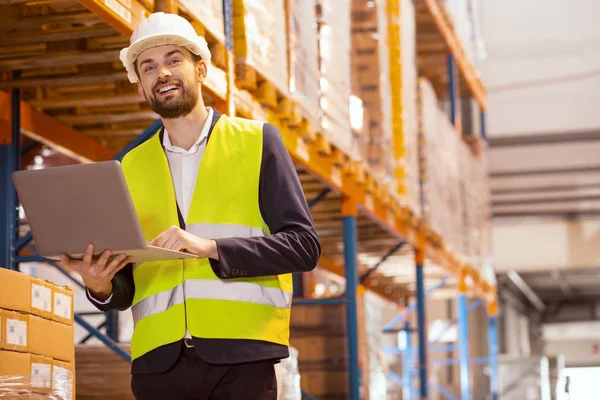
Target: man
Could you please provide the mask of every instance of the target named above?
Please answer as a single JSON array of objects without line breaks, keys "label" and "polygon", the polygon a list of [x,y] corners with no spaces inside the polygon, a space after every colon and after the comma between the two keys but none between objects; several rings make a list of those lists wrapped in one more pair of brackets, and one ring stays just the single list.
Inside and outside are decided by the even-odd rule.
[{"label": "man", "polygon": [[132,360],[132,391],[137,399],[276,399],[275,362],[288,356],[289,323],[292,289],[291,273],[310,271],[316,266],[321,250],[306,201],[293,164],[274,125],[227,116],[204,106],[200,87],[207,77],[210,55],[206,42],[185,19],[173,14],[156,13],[140,23],[131,38],[131,45],[121,51],[121,58],[132,83],[137,83],[140,92],[154,111],[161,116],[164,127],[152,137],[128,153],[122,160],[123,171],[146,239],[153,245],[195,254],[197,258],[171,261],[147,262],[134,266],[122,255],[112,258],[107,250],[94,262],[92,244],[88,247],[82,261],[78,262],[63,256],[62,263],[80,273],[88,290],[88,298],[102,311],[132,309],[135,326],[131,344]]}]

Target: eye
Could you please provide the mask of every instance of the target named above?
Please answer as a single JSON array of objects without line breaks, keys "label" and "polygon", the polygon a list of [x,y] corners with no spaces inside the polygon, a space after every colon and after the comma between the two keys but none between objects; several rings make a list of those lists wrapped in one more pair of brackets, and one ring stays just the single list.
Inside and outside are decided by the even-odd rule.
[{"label": "eye", "polygon": [[169,65],[177,65],[175,64],[179,63],[179,59],[175,58],[169,61]]},{"label": "eye", "polygon": [[154,66],[152,65],[147,66],[145,69],[144,67],[144,72],[149,72],[153,70],[154,68]]}]

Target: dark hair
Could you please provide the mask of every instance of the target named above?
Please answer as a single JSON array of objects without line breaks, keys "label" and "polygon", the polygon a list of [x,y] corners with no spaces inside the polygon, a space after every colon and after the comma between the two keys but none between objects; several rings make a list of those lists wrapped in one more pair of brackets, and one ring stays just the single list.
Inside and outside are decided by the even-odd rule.
[{"label": "dark hair", "polygon": [[[198,64],[202,61],[202,57],[199,55],[190,52],[190,53],[192,57],[192,60],[196,66]],[[140,77],[138,68],[137,63],[137,58],[134,62],[134,66],[136,75],[139,81],[142,78]]]}]

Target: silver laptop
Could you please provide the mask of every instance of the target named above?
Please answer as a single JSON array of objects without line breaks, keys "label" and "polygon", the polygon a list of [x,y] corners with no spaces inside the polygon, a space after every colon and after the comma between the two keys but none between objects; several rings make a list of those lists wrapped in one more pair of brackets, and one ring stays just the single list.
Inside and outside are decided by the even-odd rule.
[{"label": "silver laptop", "polygon": [[66,254],[76,259],[81,259],[88,244],[94,243],[94,256],[99,256],[106,250],[111,250],[113,256],[124,253],[132,257],[131,262],[138,262],[190,258],[197,257],[189,253],[170,250],[148,245],[145,239],[119,161],[108,161],[96,163],[56,167],[45,169],[17,171],[13,173],[13,181],[24,210],[38,253],[42,256],[52,259],[59,259],[61,254]]}]

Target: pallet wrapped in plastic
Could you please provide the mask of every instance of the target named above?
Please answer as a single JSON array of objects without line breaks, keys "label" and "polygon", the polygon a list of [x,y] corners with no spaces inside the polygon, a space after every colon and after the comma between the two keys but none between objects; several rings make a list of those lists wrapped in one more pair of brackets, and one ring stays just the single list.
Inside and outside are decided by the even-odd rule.
[{"label": "pallet wrapped in plastic", "polygon": [[0,399],[28,399],[35,400],[50,399],[75,400],[74,388],[75,374],[73,364],[57,361],[50,358],[21,352],[0,350]]},{"label": "pallet wrapped in plastic", "polygon": [[351,76],[350,55],[351,38],[350,25],[350,16],[351,4],[350,0],[317,0],[318,43],[319,47],[320,83],[321,95],[320,99],[321,117],[320,123],[329,140],[345,153],[351,155],[356,151],[356,147],[350,119]]},{"label": "pallet wrapped in plastic", "polygon": [[280,361],[279,363],[275,364],[275,369],[277,380],[277,400],[302,400],[300,373],[298,367],[298,350],[293,347],[289,347],[290,356],[287,358]]},{"label": "pallet wrapped in plastic", "polygon": [[388,29],[387,18],[386,0],[379,0],[367,2],[363,0],[352,0],[351,19],[351,37],[352,93],[361,99],[368,116],[365,122],[366,162],[370,171],[379,179],[383,180],[392,176],[393,172],[391,162],[393,148],[391,144],[392,139],[391,94],[389,82],[390,78],[389,67],[389,50],[387,42]]},{"label": "pallet wrapped in plastic", "polygon": [[464,212],[461,201],[459,179],[460,179],[459,158],[459,147],[462,142],[458,132],[452,124],[446,111],[438,108],[437,112],[438,120],[437,140],[443,144],[443,147],[437,147],[438,156],[438,160],[431,158],[426,161],[430,167],[428,170],[434,172],[437,177],[444,180],[438,183],[442,185],[441,199],[444,204],[437,204],[440,212],[436,215],[443,220],[443,235],[444,239],[452,248],[460,253],[464,254]]},{"label": "pallet wrapped in plastic", "polygon": [[385,354],[384,349],[398,346],[398,337],[383,332],[384,327],[397,315],[398,311],[397,305],[370,291],[366,291],[364,295],[364,308],[366,331],[368,354],[368,391],[366,399],[391,399],[400,397],[401,389],[395,382],[388,381],[388,371],[398,371],[402,360],[401,356],[390,354]]},{"label": "pallet wrapped in plastic", "polygon": [[285,95],[289,94],[288,87],[288,57],[287,46],[288,46],[284,0],[233,0],[233,20],[234,52],[236,56],[236,73],[240,73],[246,68],[250,68],[255,72],[259,74],[258,81],[267,80],[281,93]]},{"label": "pallet wrapped in plastic", "polygon": [[484,154],[474,155],[466,143],[461,143],[461,153],[460,157],[462,200],[464,211],[464,224],[465,246],[464,253],[471,262],[477,267],[481,267],[491,255],[491,233],[490,196],[487,159]]},{"label": "pallet wrapped in plastic", "polygon": [[[318,398],[331,399],[347,399],[347,359],[345,305],[322,304],[306,306],[293,306],[291,316],[291,344],[298,349],[299,370],[302,377],[302,388],[310,394]],[[383,353],[384,347],[397,347],[397,336],[383,333],[384,326],[398,314],[397,305],[368,290],[357,295],[358,343],[358,351],[361,381],[361,399],[387,399],[397,398],[402,389],[396,383],[388,381],[387,375],[390,370],[398,371],[402,359],[397,355]],[[345,281],[331,273],[317,268],[309,274],[310,280],[311,294],[317,298],[336,297],[345,291]]]},{"label": "pallet wrapped in plastic", "polygon": [[417,100],[417,82],[418,74],[417,70],[415,10],[412,0],[400,0],[401,34],[400,42],[401,46],[401,88],[402,108],[401,112],[402,118],[402,138],[405,151],[401,158],[395,162],[403,167],[403,193],[408,204],[416,215],[420,214],[420,177],[418,143]]},{"label": "pallet wrapped in plastic", "polygon": [[442,236],[447,245],[460,253],[464,247],[462,218],[463,214],[460,197],[459,172],[459,145],[461,141],[460,137],[443,110],[439,109],[437,99],[433,88],[427,79],[419,78],[419,107],[420,129],[423,136],[426,171],[426,181],[424,185],[425,203],[425,209],[429,223],[436,233]]},{"label": "pallet wrapped in plastic", "polygon": [[446,14],[468,58],[473,62],[485,57],[485,49],[483,35],[482,17],[483,19],[482,6],[483,0],[438,0],[443,10]]},{"label": "pallet wrapped in plastic", "polygon": [[315,0],[286,0],[286,15],[288,19],[289,67],[289,87],[292,98],[300,104],[301,114],[316,126],[319,121],[320,82],[318,36]]},{"label": "pallet wrapped in plastic", "polygon": [[223,0],[178,0],[187,10],[195,18],[221,43],[225,43],[224,26]]}]

